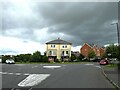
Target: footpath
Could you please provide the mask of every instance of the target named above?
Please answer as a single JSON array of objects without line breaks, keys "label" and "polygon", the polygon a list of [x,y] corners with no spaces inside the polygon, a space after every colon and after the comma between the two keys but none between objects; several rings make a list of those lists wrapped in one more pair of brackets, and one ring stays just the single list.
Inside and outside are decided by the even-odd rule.
[{"label": "footpath", "polygon": [[118,68],[116,67],[110,67],[102,66],[103,73],[106,78],[107,79],[119,90],[120,90],[120,72],[118,72]]}]

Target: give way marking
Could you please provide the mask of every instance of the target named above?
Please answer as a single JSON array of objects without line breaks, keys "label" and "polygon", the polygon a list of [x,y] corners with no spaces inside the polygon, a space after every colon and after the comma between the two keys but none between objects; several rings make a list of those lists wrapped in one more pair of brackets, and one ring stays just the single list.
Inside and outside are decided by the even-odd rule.
[{"label": "give way marking", "polygon": [[18,86],[23,87],[28,87],[37,85],[47,78],[48,76],[49,78],[50,74],[32,74],[30,75],[18,84]]}]

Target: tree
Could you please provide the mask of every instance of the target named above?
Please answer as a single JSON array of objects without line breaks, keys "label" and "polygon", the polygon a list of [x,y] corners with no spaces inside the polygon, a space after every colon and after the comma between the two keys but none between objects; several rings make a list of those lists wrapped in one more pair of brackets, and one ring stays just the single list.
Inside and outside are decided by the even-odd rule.
[{"label": "tree", "polygon": [[2,64],[3,62],[4,64],[7,59],[11,59],[12,58],[8,55],[4,55],[3,57],[2,55]]},{"label": "tree", "polygon": [[88,53],[88,57],[90,58],[94,58],[96,55],[94,51],[92,50],[91,49]]},{"label": "tree", "polygon": [[78,60],[83,60],[81,59],[85,58],[81,53],[78,58],[80,59]]},{"label": "tree", "polygon": [[[107,46],[106,49],[106,56],[109,58],[118,58],[119,56],[119,47],[118,46],[113,44],[114,45]],[[109,54],[110,54],[110,55],[109,56]]]},{"label": "tree", "polygon": [[77,57],[73,54],[71,54],[71,61],[75,60],[76,58]]},{"label": "tree", "polygon": [[103,53],[101,58],[103,59],[106,58],[106,52]]},{"label": "tree", "polygon": [[48,57],[46,56],[42,56],[42,61],[45,62],[49,62],[48,59]]},{"label": "tree", "polygon": [[33,54],[31,62],[42,62],[41,53],[38,51],[37,51],[34,53]]}]

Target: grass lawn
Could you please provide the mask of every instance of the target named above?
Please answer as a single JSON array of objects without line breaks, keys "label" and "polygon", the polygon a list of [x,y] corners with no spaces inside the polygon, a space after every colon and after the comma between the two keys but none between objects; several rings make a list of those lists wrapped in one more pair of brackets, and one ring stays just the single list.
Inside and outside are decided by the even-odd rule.
[{"label": "grass lawn", "polygon": [[116,64],[111,65],[113,64],[111,64],[106,65],[104,66],[110,68],[118,67],[118,65]]}]

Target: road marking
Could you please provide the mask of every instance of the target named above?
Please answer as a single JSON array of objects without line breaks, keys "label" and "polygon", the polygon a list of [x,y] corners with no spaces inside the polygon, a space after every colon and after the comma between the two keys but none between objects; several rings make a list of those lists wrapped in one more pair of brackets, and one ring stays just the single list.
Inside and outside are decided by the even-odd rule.
[{"label": "road marking", "polygon": [[14,73],[7,73],[11,75]]},{"label": "road marking", "polygon": [[102,67],[100,66],[94,66],[100,68]]},{"label": "road marking", "polygon": [[27,76],[31,74],[27,73],[24,74],[20,73],[14,73],[4,72],[0,72],[0,74],[6,74],[13,75],[13,74],[18,76],[21,75],[26,75]]},{"label": "road marking", "polygon": [[95,65],[93,64],[84,64],[87,65]]},{"label": "road marking", "polygon": [[26,76],[31,74],[26,73],[22,75],[26,75]]},{"label": "road marking", "polygon": [[62,66],[43,66],[43,68],[49,68],[53,69],[56,68],[60,68]]},{"label": "road marking", "polygon": [[49,74],[32,74],[30,75],[18,84],[18,86],[22,87],[26,87],[38,85],[40,83],[48,77],[51,75]]},{"label": "road marking", "polygon": [[37,66],[32,66],[32,68],[35,68],[39,66]]},{"label": "road marking", "polygon": [[21,73],[15,73],[15,75],[21,75]]},{"label": "road marking", "polygon": [[2,74],[9,74],[7,72],[3,72]]}]

